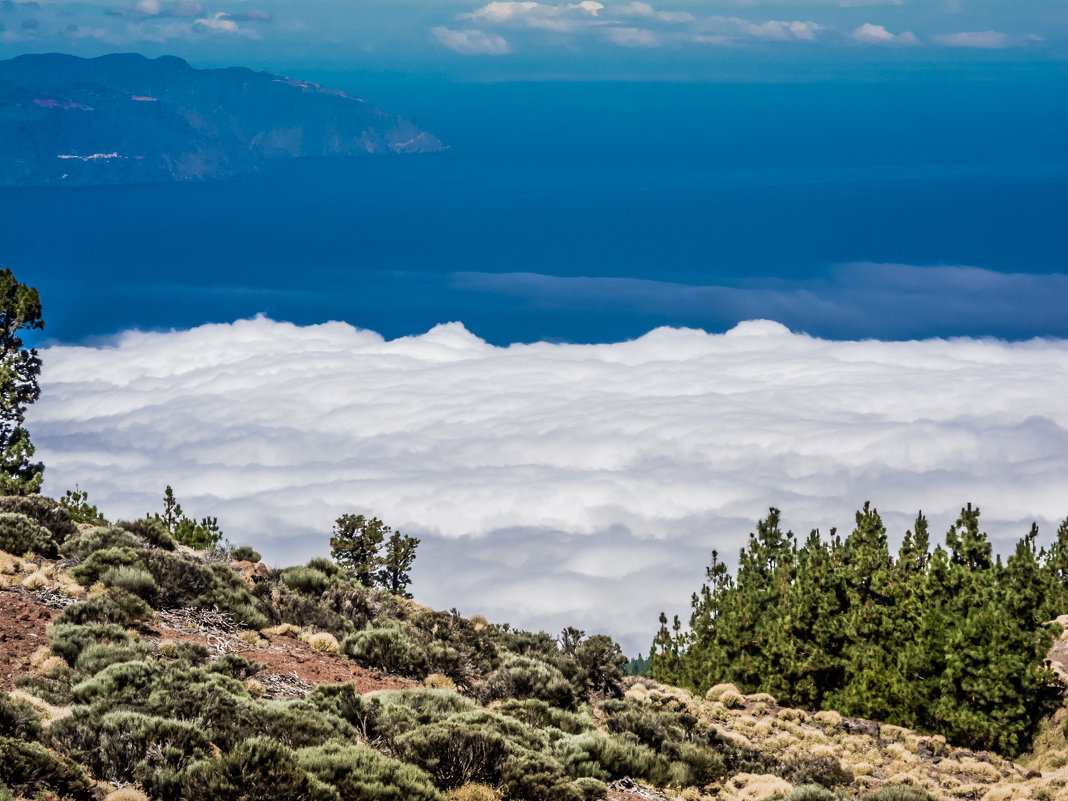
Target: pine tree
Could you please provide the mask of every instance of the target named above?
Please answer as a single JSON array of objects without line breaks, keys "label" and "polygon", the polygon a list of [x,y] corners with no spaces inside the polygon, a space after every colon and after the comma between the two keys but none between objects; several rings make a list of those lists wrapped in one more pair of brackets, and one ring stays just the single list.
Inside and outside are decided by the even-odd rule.
[{"label": "pine tree", "polygon": [[379,584],[393,594],[408,598],[412,597],[406,588],[411,582],[409,572],[414,562],[417,548],[420,543],[420,539],[407,535],[403,535],[399,532],[393,532],[385,543],[381,558],[381,568],[378,572]]},{"label": "pine tree", "polygon": [[392,532],[391,528],[376,517],[368,518],[363,515],[345,514],[336,519],[333,530],[335,535],[330,539],[332,557],[342,566],[348,568],[365,587],[371,588],[381,566],[379,552],[387,536]]},{"label": "pine tree", "polygon": [[43,463],[31,461],[36,451],[23,424],[27,407],[41,396],[38,381],[41,369],[41,361],[35,349],[25,347],[20,335],[23,330],[39,330],[44,328],[41,305],[37,290],[19,282],[9,269],[0,269],[0,495],[25,495],[39,492],[43,477]]}]

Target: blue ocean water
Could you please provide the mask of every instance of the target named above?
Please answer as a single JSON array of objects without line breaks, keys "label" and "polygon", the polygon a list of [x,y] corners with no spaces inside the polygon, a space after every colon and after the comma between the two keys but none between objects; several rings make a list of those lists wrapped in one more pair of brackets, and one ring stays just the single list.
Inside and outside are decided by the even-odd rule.
[{"label": "blue ocean water", "polygon": [[419,333],[440,322],[457,320],[493,343],[536,340],[611,341],[637,336],[657,325],[690,325],[718,331],[758,315],[833,338],[966,335],[1068,336],[1068,283],[1068,82],[1060,69],[1035,69],[974,77],[923,73],[879,81],[715,84],[542,82],[471,84],[396,81],[359,75],[329,77],[382,107],[409,116],[451,146],[437,155],[291,163],[247,179],[201,184],[0,190],[0,263],[40,289],[46,303],[47,336],[66,341],[102,336],[133,326],[158,329],[263,314],[304,324],[338,318],[392,336]]}]

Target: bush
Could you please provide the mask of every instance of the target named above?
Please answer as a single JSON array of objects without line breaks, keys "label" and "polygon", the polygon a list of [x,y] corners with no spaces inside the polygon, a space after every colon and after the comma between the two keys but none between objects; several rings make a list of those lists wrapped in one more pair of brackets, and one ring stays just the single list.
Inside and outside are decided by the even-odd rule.
[{"label": "bush", "polygon": [[401,735],[393,741],[393,750],[402,760],[417,765],[431,775],[438,786],[448,790],[473,782],[495,785],[501,783],[503,762],[509,757],[508,741],[500,734],[487,727],[475,727],[456,721],[442,721],[428,724]]},{"label": "bush", "polygon": [[146,620],[152,617],[152,610],[143,599],[114,586],[102,594],[70,606],[56,619],[55,624],[71,624],[82,625],[88,623],[114,624],[121,626],[127,626],[135,620]]},{"label": "bush", "polygon": [[322,557],[317,557],[310,560],[305,567],[316,570],[330,577],[338,576],[342,572],[340,566],[328,558]]},{"label": "bush", "polygon": [[825,787],[814,784],[808,784],[794,788],[790,793],[786,795],[783,801],[841,801],[840,797],[835,793]]},{"label": "bush", "polygon": [[63,541],[61,548],[62,553],[68,558],[79,562],[86,559],[95,552],[113,548],[124,549],[136,549],[142,545],[138,537],[121,527],[123,523],[118,526],[93,528],[79,533],[73,534]]},{"label": "bush", "polygon": [[241,546],[231,549],[229,556],[231,560],[235,561],[254,562],[260,562],[262,558],[260,554],[252,548],[248,546]]},{"label": "bush", "polygon": [[116,525],[136,535],[144,545],[168,551],[175,551],[175,543],[162,520],[154,518],[144,518],[134,521],[120,521]]},{"label": "bush", "polygon": [[784,766],[781,774],[784,779],[794,785],[803,785],[814,784],[829,788],[851,784],[854,779],[853,774],[842,767],[838,759],[830,756],[820,756],[816,757],[803,757],[790,760]]},{"label": "bush", "polygon": [[233,615],[240,623],[259,630],[267,625],[267,619],[257,607],[255,598],[251,593],[248,586],[229,565],[221,563],[206,565],[190,557],[156,550],[143,550],[139,553],[146,567],[158,584],[157,603],[161,609],[178,608],[193,606],[206,609],[216,608]]},{"label": "bush", "polygon": [[140,642],[131,642],[113,647],[102,643],[95,643],[87,646],[79,655],[75,667],[79,674],[88,677],[94,675],[109,665],[144,660],[148,649]]},{"label": "bush", "polygon": [[129,636],[120,625],[80,625],[65,623],[57,623],[48,628],[47,635],[50,641],[52,653],[63,658],[69,665],[74,666],[83,650],[91,644],[100,643],[108,643],[118,645],[132,642]]},{"label": "bush", "polygon": [[22,740],[10,737],[0,737],[0,774],[8,787],[16,793],[35,797],[44,790],[51,790],[60,795],[79,801],[94,801],[90,782],[80,767],[68,758],[52,754],[40,743]]},{"label": "bush", "polygon": [[553,728],[565,734],[580,734],[595,728],[591,718],[585,715],[566,711],[550,705],[546,702],[534,699],[520,700],[509,699],[498,708],[499,713],[514,718],[535,729]]},{"label": "bush", "polygon": [[507,661],[487,678],[483,692],[485,699],[490,701],[500,699],[537,699],[563,709],[573,709],[577,700],[573,687],[558,669],[542,661],[526,657],[513,657]]},{"label": "bush", "polygon": [[0,550],[16,555],[20,555],[31,552],[50,558],[58,555],[58,544],[50,531],[25,515],[13,512],[0,512]]},{"label": "bush", "polygon": [[81,703],[90,704],[102,702],[112,707],[123,705],[128,706],[137,706],[147,695],[158,675],[158,670],[153,664],[141,661],[111,664],[98,673],[74,686],[71,691],[75,699]]},{"label": "bush", "polygon": [[640,778],[659,784],[666,784],[671,778],[669,763],[647,746],[628,739],[609,737],[596,733],[588,733],[563,739],[554,746],[554,754],[571,776],[592,778],[602,781],[607,781],[627,777]]},{"label": "bush", "polygon": [[349,635],[340,643],[340,651],[364,667],[381,670],[386,673],[418,677],[425,675],[425,651],[412,635],[409,627],[399,621],[377,621],[367,628]]},{"label": "bush", "polygon": [[863,801],[934,801],[933,797],[924,790],[908,785],[885,785],[875,792],[867,794],[863,797]]},{"label": "bush", "polygon": [[153,600],[158,590],[158,586],[152,576],[143,567],[128,566],[112,567],[102,575],[101,580],[106,587],[117,587],[133,594],[149,602]]},{"label": "bush", "polygon": [[221,758],[196,763],[187,771],[181,797],[183,801],[299,801],[309,798],[309,783],[305,772],[299,767],[296,756],[292,751],[267,738],[255,737],[241,743],[228,755]]},{"label": "bush", "polygon": [[14,681],[15,687],[31,694],[55,706],[67,706],[74,702],[70,690],[70,682],[65,679],[47,677],[33,673],[28,673],[17,676]]},{"label": "bush", "polygon": [[83,561],[68,571],[71,576],[83,586],[90,586],[101,578],[103,574],[115,567],[125,567],[134,566],[143,570],[144,566],[136,550],[129,547],[107,547],[90,552]]},{"label": "bush", "polygon": [[344,801],[445,801],[444,795],[434,787],[426,773],[414,766],[384,756],[365,746],[331,743],[320,747],[303,749],[297,753],[299,764],[308,774],[336,788]]},{"label": "bush", "polygon": [[0,513],[14,513],[23,515],[48,530],[56,541],[60,542],[77,531],[77,527],[70,519],[69,513],[54,499],[39,495],[25,495],[23,496],[8,496],[0,497]]},{"label": "bush", "polygon": [[288,568],[282,571],[279,577],[282,583],[291,588],[305,594],[320,596],[329,587],[330,579],[325,573],[313,568],[297,566]]},{"label": "bush", "polygon": [[0,736],[14,738],[22,740],[39,740],[42,730],[39,720],[39,714],[32,706],[22,701],[12,699],[6,692],[0,691]]},{"label": "bush", "polygon": [[100,717],[91,714],[87,707],[78,707],[71,715],[56,722],[50,729],[50,739],[53,746],[87,766],[97,778],[114,783],[140,782],[153,797],[174,796],[181,787],[181,772],[192,760],[201,759],[211,753],[211,744],[199,725],[126,711],[109,712]]}]

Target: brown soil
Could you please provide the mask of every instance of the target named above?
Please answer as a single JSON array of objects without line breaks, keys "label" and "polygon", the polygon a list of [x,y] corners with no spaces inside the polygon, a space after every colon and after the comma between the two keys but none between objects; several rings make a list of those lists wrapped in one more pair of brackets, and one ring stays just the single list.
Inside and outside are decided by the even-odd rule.
[{"label": "brown soil", "polygon": [[[246,646],[232,638],[227,639],[226,652],[236,653],[252,661],[267,665],[255,678],[262,680],[272,675],[296,678],[311,685],[353,682],[358,693],[366,693],[371,691],[401,689],[416,685],[410,680],[389,676],[362,667],[346,657],[317,651],[295,637],[281,636],[263,636],[268,643],[267,647]],[[141,628],[146,637],[156,640],[181,640],[198,642],[212,648],[219,640],[200,634],[182,632],[154,625],[146,625]]]},{"label": "brown soil", "polygon": [[14,592],[0,590],[0,689],[12,689],[15,676],[29,670],[29,656],[42,645],[49,644],[44,630],[60,612],[41,605]]}]

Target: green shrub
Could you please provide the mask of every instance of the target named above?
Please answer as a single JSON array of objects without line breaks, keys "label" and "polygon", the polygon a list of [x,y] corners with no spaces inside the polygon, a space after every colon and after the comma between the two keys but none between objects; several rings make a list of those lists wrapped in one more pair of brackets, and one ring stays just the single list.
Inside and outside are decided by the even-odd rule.
[{"label": "green shrub", "polygon": [[820,756],[816,757],[802,757],[789,760],[784,766],[781,773],[782,777],[794,785],[803,785],[814,784],[829,788],[851,784],[854,779],[853,774],[842,767],[838,759],[830,756]]},{"label": "green shrub", "polygon": [[80,532],[76,532],[63,541],[61,548],[62,553],[68,558],[80,561],[87,559],[92,553],[114,548],[136,549],[142,545],[138,537],[123,528],[119,526],[93,528]]},{"label": "green shrub", "polygon": [[581,793],[583,799],[597,799],[604,798],[607,793],[607,788],[604,783],[592,778],[583,777],[575,780],[572,785],[577,791]]},{"label": "green shrub", "polygon": [[176,795],[181,786],[181,771],[193,760],[202,759],[211,753],[211,744],[197,723],[171,720],[127,711],[109,712],[98,718],[86,707],[77,707],[71,715],[56,722],[49,730],[50,741],[53,746],[88,767],[95,777],[114,783],[140,782],[154,797]]},{"label": "green shrub", "polygon": [[32,706],[22,701],[12,699],[6,692],[0,691],[0,736],[9,737],[25,740],[39,740],[42,730],[39,720],[39,714]]},{"label": "green shrub", "polygon": [[70,606],[56,619],[55,624],[71,624],[82,625],[88,623],[114,624],[121,626],[127,626],[135,620],[146,620],[152,617],[152,610],[143,599],[114,586],[102,594]]},{"label": "green shrub", "polygon": [[605,781],[628,777],[643,779],[659,784],[665,784],[671,777],[669,763],[647,746],[630,739],[608,737],[595,732],[565,738],[554,745],[554,755],[570,775],[576,777],[587,777]]},{"label": "green shrub", "polygon": [[393,742],[393,750],[401,760],[418,766],[433,777],[435,784],[444,789],[450,789],[474,782],[493,785],[501,784],[503,763],[509,756],[508,742],[503,736],[487,727],[475,727],[454,721],[442,721],[421,726],[396,738]]},{"label": "green shrub", "polygon": [[885,785],[875,792],[867,794],[863,797],[863,801],[934,801],[931,795],[919,788],[902,784],[900,785]]},{"label": "green shrub", "polygon": [[130,521],[119,521],[116,525],[130,532],[138,537],[141,543],[147,546],[169,551],[175,550],[175,543],[162,520],[153,517]]},{"label": "green shrub", "polygon": [[149,602],[153,600],[158,590],[158,586],[150,573],[140,567],[128,566],[112,567],[102,575],[101,580],[106,587],[117,587],[133,594]]},{"label": "green shrub", "polygon": [[594,728],[594,723],[589,716],[563,710],[544,701],[533,699],[522,700],[508,699],[497,709],[499,713],[512,717],[535,729],[552,728],[562,733],[571,735],[583,733]]},{"label": "green shrub", "polygon": [[260,554],[252,548],[248,546],[239,546],[230,550],[229,556],[231,560],[235,561],[256,562],[260,562],[262,558]]},{"label": "green shrub", "polygon": [[256,600],[243,580],[229,565],[220,563],[206,565],[192,557],[156,550],[141,550],[140,555],[159,587],[156,598],[159,608],[167,609],[193,606],[206,609],[217,608],[232,615],[240,623],[258,629],[267,625],[268,620],[257,607]]},{"label": "green shrub", "polygon": [[[25,673],[16,677],[14,683],[16,688],[23,690],[55,706],[69,706],[73,701],[69,677],[49,677],[34,673]],[[70,673],[69,669],[65,672]]]},{"label": "green shrub", "polygon": [[90,704],[101,702],[113,707],[121,705],[135,707],[143,700],[159,675],[159,671],[154,664],[142,661],[133,661],[109,665],[93,676],[75,685],[72,689],[73,697],[81,703]]},{"label": "green shrub", "polygon": [[375,735],[390,739],[426,724],[444,719],[450,716],[476,710],[474,702],[452,691],[420,688],[382,693],[375,697],[373,729]]},{"label": "green shrub", "polygon": [[840,796],[823,786],[816,784],[807,784],[795,788],[788,794],[784,797],[783,801],[841,801]]},{"label": "green shrub", "polygon": [[585,697],[591,692],[603,696],[622,697],[622,669],[628,660],[622,653],[619,645],[606,635],[594,635],[579,643],[574,652],[574,659],[581,671],[582,692]]},{"label": "green shrub", "polygon": [[445,801],[445,796],[434,787],[426,773],[414,766],[384,756],[365,746],[331,743],[320,747],[303,749],[297,752],[299,764],[308,774],[336,788],[344,801]]},{"label": "green shrub", "polygon": [[0,781],[0,801],[13,801],[13,794],[11,790],[4,782]]},{"label": "green shrub", "polygon": [[224,654],[205,668],[212,673],[218,673],[240,681],[250,677],[264,669],[266,665],[252,661],[238,654]]},{"label": "green shrub", "polygon": [[341,567],[328,558],[322,557],[317,557],[310,560],[306,566],[307,568],[317,570],[332,578],[341,574]]},{"label": "green shrub", "polygon": [[330,579],[326,574],[314,568],[297,566],[288,568],[282,571],[279,577],[282,583],[291,588],[300,592],[318,597],[329,587]]},{"label": "green shrub", "polygon": [[231,753],[220,758],[195,763],[187,772],[181,795],[182,801],[302,801],[309,798],[309,784],[305,771],[301,769],[293,752],[276,742],[265,737],[255,737],[238,744]]},{"label": "green shrub", "polygon": [[0,512],[0,550],[17,555],[32,552],[48,558],[55,557],[58,553],[58,544],[50,531],[25,515],[13,512]]},{"label": "green shrub", "polygon": [[375,621],[370,627],[346,636],[340,644],[340,650],[362,666],[393,674],[422,677],[426,670],[424,649],[412,635],[410,628],[401,622],[393,620]]},{"label": "green shrub", "polygon": [[77,531],[77,527],[70,519],[69,513],[54,499],[39,495],[25,495],[21,496],[8,496],[0,497],[0,513],[12,513],[24,515],[39,525],[49,530],[56,542],[60,542]]},{"label": "green shrub", "polygon": [[511,698],[518,699],[538,699],[562,709],[573,709],[576,703],[576,697],[573,687],[558,669],[540,660],[526,657],[513,657],[488,676],[483,691],[483,697],[488,701]]},{"label": "green shrub", "polygon": [[129,547],[107,547],[93,551],[81,562],[68,571],[71,576],[83,586],[89,586],[101,579],[102,575],[115,567],[123,567],[134,566],[143,570],[144,566],[136,550]]},{"label": "green shrub", "polygon": [[77,801],[94,801],[90,781],[79,766],[66,757],[54,755],[40,743],[9,737],[0,737],[0,775],[9,788],[19,794],[35,797],[44,790],[49,790]]},{"label": "green shrub", "polygon": [[347,722],[367,741],[377,739],[379,720],[383,705],[378,697],[364,697],[355,691],[355,686],[352,682],[338,685],[318,685],[305,697],[304,701],[324,713],[333,715]]},{"label": "green shrub", "polygon": [[89,645],[80,653],[75,666],[76,671],[81,675],[87,677],[94,675],[109,665],[144,660],[147,653],[145,645],[139,642],[131,642],[126,644],[115,646],[111,646],[101,643],[96,643]]},{"label": "green shrub", "polygon": [[50,642],[52,653],[61,657],[70,665],[74,666],[83,650],[91,644],[100,643],[119,645],[133,642],[121,625],[81,625],[65,623],[56,623],[49,627],[46,632]]}]

